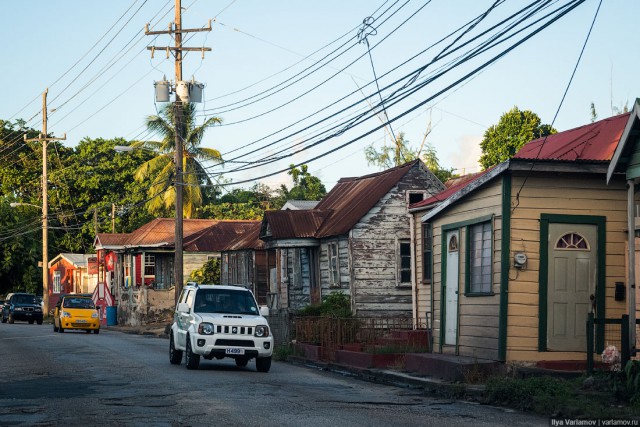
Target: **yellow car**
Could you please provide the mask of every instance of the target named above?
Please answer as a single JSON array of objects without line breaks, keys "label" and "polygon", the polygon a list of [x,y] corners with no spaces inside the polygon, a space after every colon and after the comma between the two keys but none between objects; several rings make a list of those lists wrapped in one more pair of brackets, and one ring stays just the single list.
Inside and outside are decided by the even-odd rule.
[{"label": "yellow car", "polygon": [[58,332],[62,333],[67,329],[76,329],[85,330],[88,334],[92,331],[97,335],[100,330],[100,321],[98,312],[92,299],[87,296],[70,294],[61,297],[56,306],[54,311],[53,328],[54,332]]}]

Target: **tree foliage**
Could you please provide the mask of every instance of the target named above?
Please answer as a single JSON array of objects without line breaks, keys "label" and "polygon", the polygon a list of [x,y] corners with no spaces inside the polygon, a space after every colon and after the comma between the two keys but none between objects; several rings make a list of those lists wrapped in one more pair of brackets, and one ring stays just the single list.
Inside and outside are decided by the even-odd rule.
[{"label": "tree foliage", "polygon": [[221,272],[221,260],[218,258],[214,258],[209,260],[199,269],[193,271],[190,275],[190,279],[199,283],[214,284],[220,284]]},{"label": "tree foliage", "polygon": [[529,110],[521,111],[517,107],[513,107],[512,109],[501,116],[498,124],[491,126],[485,133],[482,141],[480,145],[482,152],[479,162],[484,169],[496,165],[513,157],[520,148],[528,142],[558,132],[549,125],[541,124],[541,120],[538,115]]},{"label": "tree foliage", "polygon": [[299,169],[292,164],[288,173],[292,178],[293,184],[291,189],[287,190],[286,186],[281,186],[281,195],[286,197],[287,200],[321,200],[327,193],[326,188],[319,178],[312,175],[308,172],[308,165],[301,165]]},{"label": "tree foliage", "polygon": [[[176,195],[174,183],[175,179],[175,136],[177,132],[175,125],[175,110],[172,104],[167,104],[158,115],[148,116],[147,121],[147,128],[163,138],[159,141],[136,142],[132,145],[154,151],[157,155],[140,166],[136,171],[135,177],[137,181],[142,182],[150,179],[147,207],[150,213],[159,216],[169,216],[174,208]],[[183,137],[182,179],[183,185],[183,213],[185,218],[191,218],[195,213],[197,208],[206,203],[214,195],[213,183],[206,172],[204,162],[218,163],[222,161],[221,153],[217,149],[205,148],[200,146],[206,130],[211,127],[222,122],[220,118],[210,117],[201,124],[197,125],[195,104],[186,103],[182,107],[182,121],[184,125],[180,133]]]},{"label": "tree foliage", "polygon": [[431,144],[425,144],[422,150],[416,149],[411,146],[404,133],[400,132],[397,137],[394,146],[386,145],[377,150],[372,144],[365,148],[365,157],[369,165],[376,166],[383,170],[388,169],[419,158],[424,162],[427,167],[441,182],[445,182],[454,176],[454,168],[445,168],[440,165],[436,150]]}]

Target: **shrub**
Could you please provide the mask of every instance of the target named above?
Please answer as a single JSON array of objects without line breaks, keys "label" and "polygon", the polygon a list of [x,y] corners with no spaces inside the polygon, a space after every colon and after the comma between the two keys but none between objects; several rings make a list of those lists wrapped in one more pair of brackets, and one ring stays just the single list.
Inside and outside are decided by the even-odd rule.
[{"label": "shrub", "polygon": [[298,313],[298,315],[305,316],[326,316],[338,318],[347,318],[352,316],[350,297],[341,291],[337,292],[334,292],[324,297],[321,304],[310,305],[302,309]]}]

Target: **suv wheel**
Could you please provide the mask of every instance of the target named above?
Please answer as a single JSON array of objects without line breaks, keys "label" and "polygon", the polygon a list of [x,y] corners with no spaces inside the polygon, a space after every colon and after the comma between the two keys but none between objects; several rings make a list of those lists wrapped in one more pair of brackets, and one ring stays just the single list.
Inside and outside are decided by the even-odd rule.
[{"label": "suv wheel", "polygon": [[272,358],[271,356],[267,357],[261,358],[256,358],[256,368],[258,372],[268,372],[270,368],[271,364]]},{"label": "suv wheel", "polygon": [[6,323],[7,322],[7,318],[4,316],[4,312],[2,315],[2,323]]},{"label": "suv wheel", "polygon": [[177,350],[175,347],[174,338],[172,332],[170,336],[169,353],[169,359],[171,364],[179,365],[182,361],[183,353],[181,350]]},{"label": "suv wheel", "polygon": [[53,322],[53,330],[54,332],[58,332],[58,328],[55,323],[55,319]]},{"label": "suv wheel", "polygon": [[42,325],[43,324],[43,320],[40,319],[36,321],[38,325]]},{"label": "suv wheel", "polygon": [[14,316],[11,312],[9,315],[8,322],[10,324],[14,324]]},{"label": "suv wheel", "polygon": [[187,336],[186,345],[185,357],[185,361],[187,369],[197,369],[199,365],[200,360],[200,356],[192,352],[190,341],[190,337]]}]

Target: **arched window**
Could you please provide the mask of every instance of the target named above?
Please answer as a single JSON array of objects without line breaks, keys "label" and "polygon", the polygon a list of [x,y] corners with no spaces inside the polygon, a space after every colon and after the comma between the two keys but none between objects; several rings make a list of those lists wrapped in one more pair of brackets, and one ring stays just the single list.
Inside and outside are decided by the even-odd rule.
[{"label": "arched window", "polygon": [[574,232],[570,232],[561,236],[556,242],[555,249],[560,250],[572,250],[589,251],[590,247],[589,242],[583,236],[578,233]]},{"label": "arched window", "polygon": [[453,235],[450,239],[448,247],[449,252],[454,252],[458,251],[458,240],[456,235]]}]

